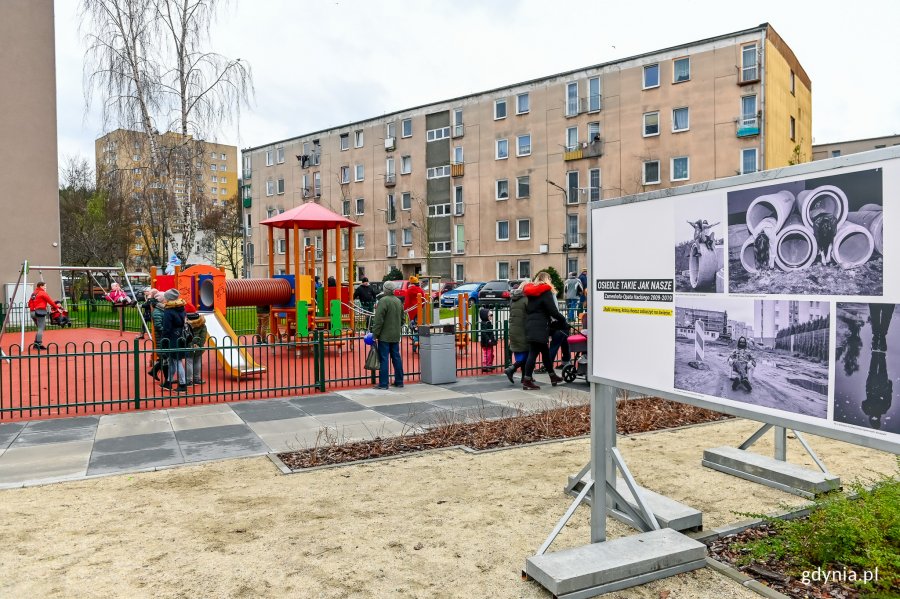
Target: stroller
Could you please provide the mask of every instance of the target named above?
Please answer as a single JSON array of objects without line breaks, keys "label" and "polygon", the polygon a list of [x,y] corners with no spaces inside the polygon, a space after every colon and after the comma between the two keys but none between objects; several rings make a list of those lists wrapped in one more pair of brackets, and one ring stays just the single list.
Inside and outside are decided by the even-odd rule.
[{"label": "stroller", "polygon": [[69,311],[58,306],[53,306],[49,314],[49,320],[51,324],[63,328],[72,326],[69,316]]},{"label": "stroller", "polygon": [[588,340],[585,334],[587,330],[582,330],[582,332],[567,336],[568,343],[573,358],[572,362],[564,367],[561,374],[564,381],[568,383],[573,382],[576,378],[581,377],[587,380],[588,357]]}]

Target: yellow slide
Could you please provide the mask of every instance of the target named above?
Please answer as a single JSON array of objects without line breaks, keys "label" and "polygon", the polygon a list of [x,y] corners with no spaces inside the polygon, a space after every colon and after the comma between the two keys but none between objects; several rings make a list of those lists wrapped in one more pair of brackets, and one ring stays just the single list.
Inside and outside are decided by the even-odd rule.
[{"label": "yellow slide", "polygon": [[266,368],[256,363],[244,348],[237,348],[233,346],[237,343],[238,337],[219,310],[211,312],[202,312],[206,322],[210,343],[216,347],[219,361],[227,373],[236,378],[265,372]]}]

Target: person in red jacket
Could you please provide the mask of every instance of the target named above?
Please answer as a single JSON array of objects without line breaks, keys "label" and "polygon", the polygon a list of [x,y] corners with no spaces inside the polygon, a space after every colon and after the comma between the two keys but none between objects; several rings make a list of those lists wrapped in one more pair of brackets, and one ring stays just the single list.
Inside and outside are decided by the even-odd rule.
[{"label": "person in red jacket", "polygon": [[546,367],[552,385],[555,386],[563,380],[554,371],[549,349],[550,327],[552,321],[562,324],[566,323],[565,317],[559,312],[555,296],[555,291],[550,276],[545,270],[537,274],[533,283],[527,283],[524,287],[524,294],[527,299],[525,310],[525,336],[530,348],[528,357],[523,371],[522,384],[524,390],[536,390],[540,388],[533,380],[533,375],[537,358],[540,354]]},{"label": "person in red jacket", "polygon": [[43,335],[49,310],[52,307],[59,307],[57,303],[50,297],[45,288],[45,282],[41,281],[36,284],[35,289],[30,298],[28,304],[32,319],[35,323],[37,327],[37,333],[32,347],[38,350],[46,350],[49,349],[42,344]]},{"label": "person in red jacket", "polygon": [[404,310],[410,320],[410,328],[413,332],[412,336],[413,344],[413,351],[416,352],[418,348],[418,344],[419,340],[417,330],[418,307],[424,294],[423,290],[419,285],[419,279],[414,275],[409,278],[409,284],[407,288],[404,304]]}]

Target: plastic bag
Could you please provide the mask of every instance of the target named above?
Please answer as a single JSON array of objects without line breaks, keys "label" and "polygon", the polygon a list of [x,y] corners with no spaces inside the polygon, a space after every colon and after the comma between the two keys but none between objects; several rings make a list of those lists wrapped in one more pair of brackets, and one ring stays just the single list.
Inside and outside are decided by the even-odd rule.
[{"label": "plastic bag", "polygon": [[380,357],[376,347],[372,346],[369,351],[364,366],[365,369],[375,371],[379,370],[381,365],[380,361]]}]

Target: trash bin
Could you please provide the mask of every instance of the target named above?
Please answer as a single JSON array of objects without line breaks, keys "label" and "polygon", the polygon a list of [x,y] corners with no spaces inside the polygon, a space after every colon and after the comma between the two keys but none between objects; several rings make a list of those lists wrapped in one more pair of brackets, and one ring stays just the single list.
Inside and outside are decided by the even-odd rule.
[{"label": "trash bin", "polygon": [[419,342],[419,361],[421,373],[421,382],[429,384],[437,384],[457,382],[456,368],[455,325],[448,325],[422,325],[418,326]]}]

